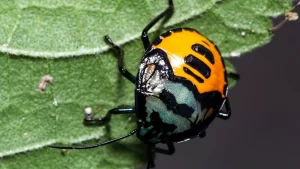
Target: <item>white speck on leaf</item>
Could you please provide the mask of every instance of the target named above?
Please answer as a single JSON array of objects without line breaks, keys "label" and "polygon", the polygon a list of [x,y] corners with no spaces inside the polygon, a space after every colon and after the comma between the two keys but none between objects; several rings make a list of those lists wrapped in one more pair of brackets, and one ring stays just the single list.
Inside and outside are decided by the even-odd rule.
[{"label": "white speck on leaf", "polygon": [[92,108],[91,107],[87,107],[86,109],[85,107],[85,114],[86,114],[90,115],[92,112]]},{"label": "white speck on leaf", "polygon": [[235,57],[237,57],[241,55],[241,53],[239,52],[232,52],[231,51],[230,56]]},{"label": "white speck on leaf", "polygon": [[54,98],[53,103],[54,106],[57,106],[58,104],[57,100],[55,99],[57,98]]},{"label": "white speck on leaf", "polygon": [[79,50],[80,51],[85,51],[85,49],[86,51],[85,46],[81,46]]},{"label": "white speck on leaf", "polygon": [[46,75],[42,77],[40,81],[37,89],[36,90],[41,93],[44,91],[45,91],[47,84],[52,82],[53,78],[53,77],[49,75]]}]

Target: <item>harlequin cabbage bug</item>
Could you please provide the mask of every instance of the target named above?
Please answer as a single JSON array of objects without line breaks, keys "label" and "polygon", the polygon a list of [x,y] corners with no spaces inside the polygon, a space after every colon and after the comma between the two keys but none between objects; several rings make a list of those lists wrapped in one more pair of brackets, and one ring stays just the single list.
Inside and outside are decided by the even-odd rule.
[{"label": "harlequin cabbage bug", "polygon": [[[149,145],[149,154],[155,151],[168,154],[173,154],[175,150],[173,143],[185,141],[195,137],[204,137],[206,129],[216,116],[225,119],[229,119],[231,112],[229,101],[227,96],[228,90],[227,76],[238,79],[239,74],[227,74],[224,63],[217,46],[194,29],[188,28],[179,28],[168,31],[159,36],[151,44],[148,37],[148,31],[161,19],[165,16],[173,12],[173,0],[168,0],[169,4],[168,8],[155,18],[146,26],[142,32],[141,37],[145,49],[145,53],[141,60],[138,72],[136,77],[126,70],[122,65],[123,55],[123,50],[118,46],[106,35],[105,40],[114,48],[118,51],[118,66],[120,73],[130,81],[136,85],[135,94],[135,107],[123,108],[116,108],[109,110],[104,118],[97,119],[92,117],[91,113],[87,113],[84,121],[85,125],[98,124],[109,120],[112,114],[119,114],[136,113],[137,121],[137,128],[125,136],[108,141],[100,144],[80,147],[50,146],[48,147],[64,149],[87,149],[106,145],[130,136],[136,133],[138,138]],[[163,151],[154,147],[156,143],[166,143],[168,147],[168,151]],[[147,168],[154,165],[151,154]],[[225,103],[225,111],[221,110]]]}]

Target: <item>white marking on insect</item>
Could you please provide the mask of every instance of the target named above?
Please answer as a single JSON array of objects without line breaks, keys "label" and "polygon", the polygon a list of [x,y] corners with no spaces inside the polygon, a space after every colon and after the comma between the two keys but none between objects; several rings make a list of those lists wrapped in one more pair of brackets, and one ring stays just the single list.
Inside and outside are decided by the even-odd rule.
[{"label": "white marking on insect", "polygon": [[169,55],[173,66],[175,67],[179,67],[178,68],[183,64],[184,64],[183,58],[182,60],[181,57],[174,54],[172,56],[171,54]]}]

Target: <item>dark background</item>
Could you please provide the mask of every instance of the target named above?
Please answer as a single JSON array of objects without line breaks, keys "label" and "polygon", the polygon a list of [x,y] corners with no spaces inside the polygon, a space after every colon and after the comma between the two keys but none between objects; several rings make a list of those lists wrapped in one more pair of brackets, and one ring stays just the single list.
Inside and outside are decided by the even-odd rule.
[{"label": "dark background", "polygon": [[[241,76],[241,79],[235,87],[229,91],[229,96],[233,113],[231,117],[227,122],[217,118],[212,124],[207,131],[207,136],[203,139],[195,139],[179,144],[175,144],[176,148],[175,154],[171,156],[158,154],[156,160],[156,169],[233,169],[300,169],[300,112],[299,108],[300,102],[300,42],[300,18],[296,21],[287,23],[279,30],[275,32],[275,36],[270,43],[238,58],[231,59]],[[284,17],[283,16],[276,18],[275,23]],[[296,11],[300,14],[300,6]],[[165,145],[158,145],[164,148]]]}]

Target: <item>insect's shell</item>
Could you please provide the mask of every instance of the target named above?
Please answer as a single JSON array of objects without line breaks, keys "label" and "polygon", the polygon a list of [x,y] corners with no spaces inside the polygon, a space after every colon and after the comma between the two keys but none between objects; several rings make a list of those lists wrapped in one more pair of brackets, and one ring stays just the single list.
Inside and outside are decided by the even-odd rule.
[{"label": "insect's shell", "polygon": [[143,141],[147,143],[170,142],[181,142],[197,136],[206,129],[222,107],[228,90],[226,72],[223,60],[217,47],[209,40],[200,34],[196,30],[189,28],[179,28],[167,32],[158,37],[147,50],[141,61],[137,77],[135,96],[135,105],[138,122],[138,129],[137,136]]}]

